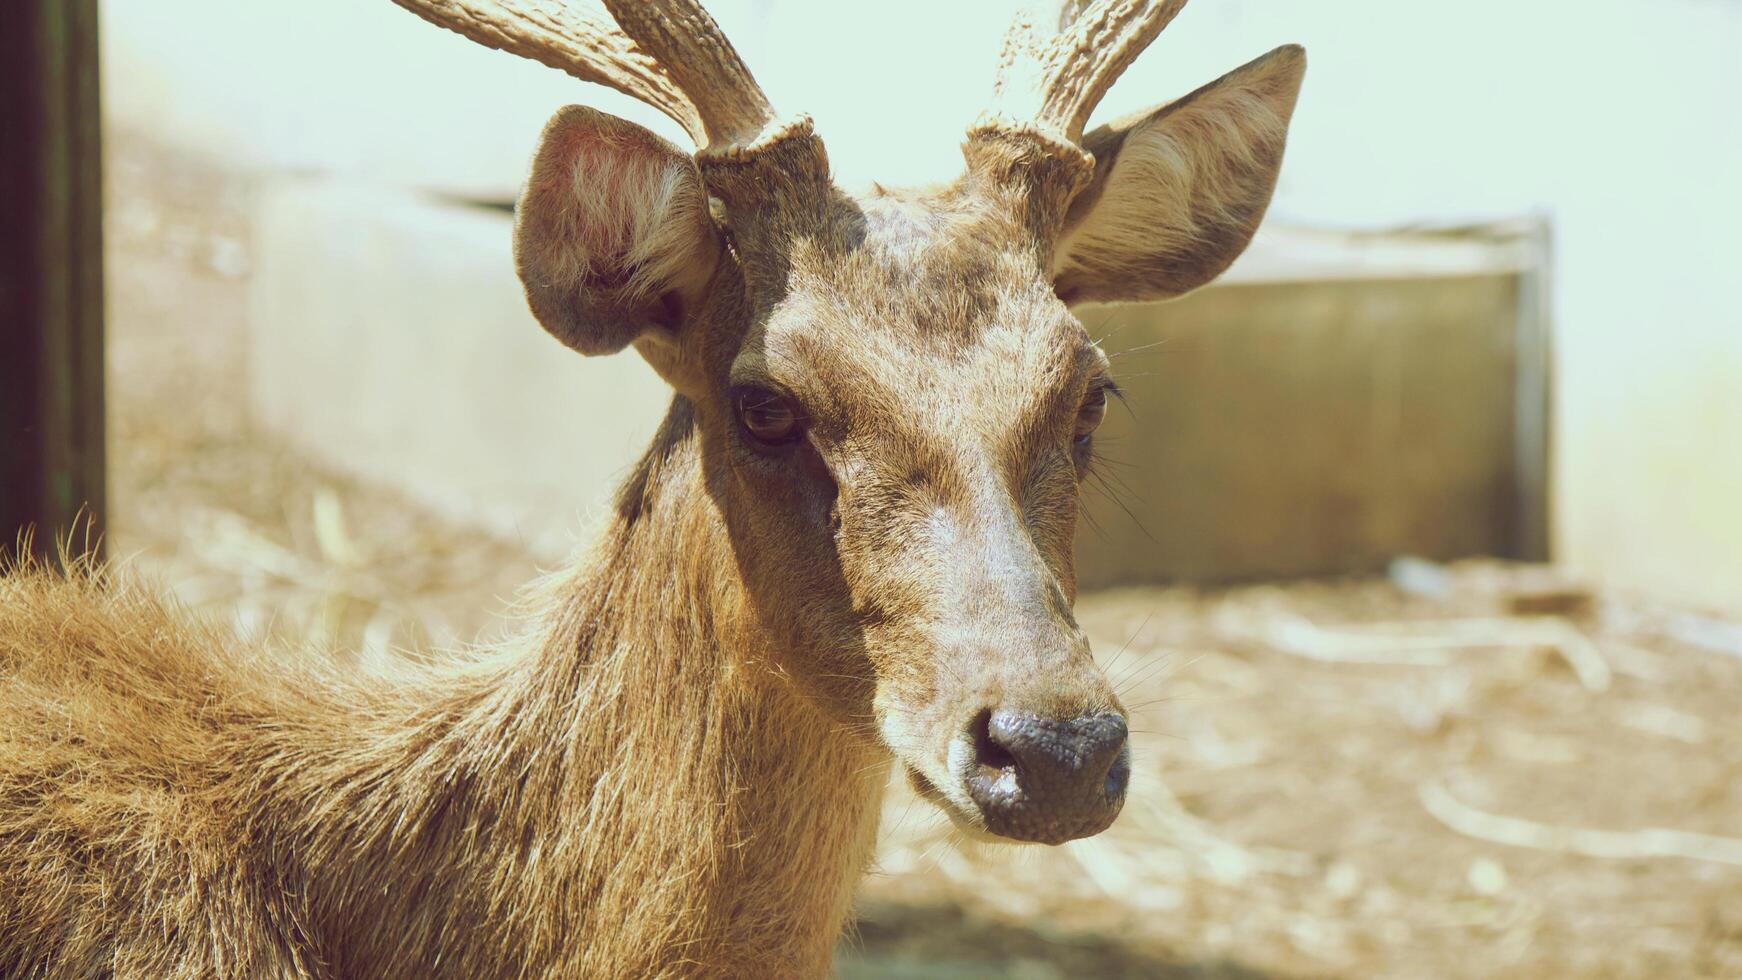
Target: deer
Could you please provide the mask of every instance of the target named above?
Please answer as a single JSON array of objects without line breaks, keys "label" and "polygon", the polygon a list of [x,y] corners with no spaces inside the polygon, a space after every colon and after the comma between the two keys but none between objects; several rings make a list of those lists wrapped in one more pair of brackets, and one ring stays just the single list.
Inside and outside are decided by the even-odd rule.
[{"label": "deer", "polygon": [[986,111],[966,129],[961,175],[935,187],[839,188],[810,117],[778,114],[716,23],[694,0],[605,0],[608,16],[550,0],[394,0],[428,22],[631,96],[669,116],[697,145],[691,153],[640,126],[580,105],[560,109],[544,129],[514,218],[514,261],[532,316],[561,343],[586,356],[635,349],[674,389],[662,427],[621,488],[595,544],[543,586],[535,624],[514,640],[363,673],[314,652],[295,656],[197,617],[131,577],[89,561],[56,572],[19,560],[0,581],[0,967],[6,977],[823,977],[875,848],[882,795],[900,777],[971,837],[1054,845],[1103,832],[1120,812],[1133,775],[1126,713],[1076,621],[1072,541],[1097,429],[1119,387],[1074,307],[1175,298],[1213,280],[1246,248],[1271,201],[1306,61],[1300,47],[1282,47],[1181,98],[1084,131],[1112,82],[1179,13],[1184,0],[1095,0],[1017,16],[1001,50]]}]

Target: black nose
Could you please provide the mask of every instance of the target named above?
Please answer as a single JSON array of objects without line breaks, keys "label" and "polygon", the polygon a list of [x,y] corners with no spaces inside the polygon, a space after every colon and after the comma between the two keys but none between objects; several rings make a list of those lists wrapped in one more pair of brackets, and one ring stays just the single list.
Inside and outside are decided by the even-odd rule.
[{"label": "black nose", "polygon": [[1061,720],[1013,709],[982,711],[969,728],[975,751],[974,769],[965,776],[966,788],[993,833],[1020,840],[1054,844],[1095,834],[1110,825],[1122,806],[1129,775],[1126,720],[1117,712],[1101,712]]}]

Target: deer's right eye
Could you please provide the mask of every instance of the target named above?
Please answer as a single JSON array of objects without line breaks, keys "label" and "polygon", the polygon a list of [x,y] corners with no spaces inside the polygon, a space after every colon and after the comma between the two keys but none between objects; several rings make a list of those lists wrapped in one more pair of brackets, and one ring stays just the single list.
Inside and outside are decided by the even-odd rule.
[{"label": "deer's right eye", "polygon": [[1104,420],[1109,395],[1119,395],[1119,389],[1110,379],[1102,376],[1093,381],[1078,411],[1074,434],[1074,439],[1078,445],[1084,445]]},{"label": "deer's right eye", "polygon": [[731,398],[734,413],[747,440],[756,448],[766,451],[773,451],[792,445],[803,437],[805,418],[800,408],[792,398],[769,389],[757,387],[742,387],[733,390]]}]

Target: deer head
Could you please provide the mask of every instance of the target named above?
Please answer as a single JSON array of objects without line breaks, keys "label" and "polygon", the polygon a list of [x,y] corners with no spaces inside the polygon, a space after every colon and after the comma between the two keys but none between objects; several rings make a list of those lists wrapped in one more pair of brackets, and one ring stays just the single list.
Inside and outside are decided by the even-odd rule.
[{"label": "deer head", "polygon": [[618,28],[552,0],[395,0],[430,21],[639,98],[679,122],[700,148],[689,154],[637,125],[579,106],[562,109],[547,126],[517,213],[515,258],[533,314],[552,335],[584,355],[635,347],[677,391],[671,424],[692,427],[701,445],[694,488],[723,523],[751,613],[772,659],[825,711],[888,745],[920,791],[964,826],[1008,838],[1056,843],[1104,830],[1121,807],[1130,770],[1124,713],[1075,621],[1072,547],[1080,486],[1095,465],[1094,432],[1116,387],[1106,358],[1070,311],[1074,304],[1166,299],[1218,276],[1247,245],[1270,200],[1305,62],[1300,48],[1283,47],[1178,100],[1083,133],[1090,112],[1120,73],[1178,12],[1185,0],[1108,0],[1067,4],[1055,26],[1019,17],[1003,49],[989,110],[967,130],[964,174],[944,187],[851,194],[833,184],[823,143],[806,117],[779,117],[715,23],[694,1],[605,0]]}]

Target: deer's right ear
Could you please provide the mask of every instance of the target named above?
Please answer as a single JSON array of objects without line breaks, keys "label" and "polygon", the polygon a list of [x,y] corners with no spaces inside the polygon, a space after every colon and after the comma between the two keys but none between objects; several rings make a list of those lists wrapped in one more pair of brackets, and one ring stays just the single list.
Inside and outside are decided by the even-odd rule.
[{"label": "deer's right ear", "polygon": [[585,107],[568,105],[545,126],[530,177],[517,207],[514,260],[533,314],[550,333],[582,354],[612,354],[650,331],[676,335],[710,281],[722,254],[723,242],[709,214],[706,191],[692,157],[643,127]]}]

